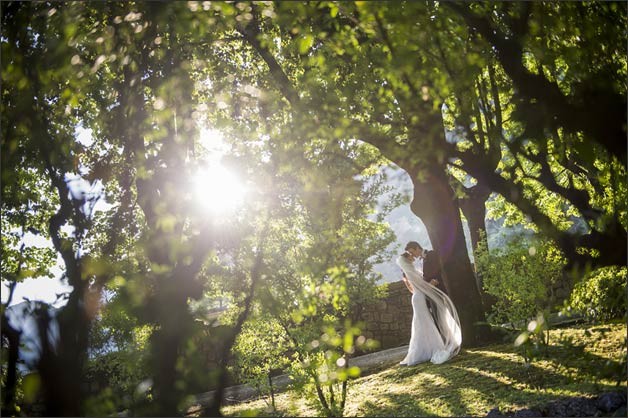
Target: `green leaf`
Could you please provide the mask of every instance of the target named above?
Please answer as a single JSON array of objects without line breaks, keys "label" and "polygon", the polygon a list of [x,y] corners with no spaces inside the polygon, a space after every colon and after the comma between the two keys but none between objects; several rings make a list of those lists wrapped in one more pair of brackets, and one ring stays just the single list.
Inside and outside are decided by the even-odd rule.
[{"label": "green leaf", "polygon": [[330,11],[330,15],[333,19],[334,18],[337,16],[339,10],[338,6],[334,3],[330,3],[329,5]]},{"label": "green leaf", "polygon": [[298,42],[298,49],[300,54],[303,55],[307,53],[310,49],[312,46],[314,41],[314,37],[312,35],[308,34],[301,37]]}]

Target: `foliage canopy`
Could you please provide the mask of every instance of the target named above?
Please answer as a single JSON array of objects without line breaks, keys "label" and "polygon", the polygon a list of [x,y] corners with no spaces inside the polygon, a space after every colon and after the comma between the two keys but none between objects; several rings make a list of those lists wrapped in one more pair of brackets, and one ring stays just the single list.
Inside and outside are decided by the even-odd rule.
[{"label": "foliage canopy", "polygon": [[[42,349],[34,368],[47,415],[106,414],[128,406],[133,414],[178,414],[189,392],[214,385],[217,397],[208,414],[219,414],[232,348],[247,323],[271,316],[293,340],[292,350],[319,360],[316,371],[348,354],[359,338],[359,307],[376,297],[372,265],[389,255],[385,250],[394,238],[374,204],[385,190],[380,168],[392,162],[410,174],[414,187],[411,208],[425,222],[464,322],[464,333],[477,343],[474,327],[484,311],[462,235],[461,210],[471,226],[475,247],[479,244],[486,214],[537,229],[555,241],[575,272],[601,266],[625,266],[628,217],[626,175],[626,8],[615,2],[491,3],[415,2],[2,2],[1,7],[2,98],[1,109],[2,280],[10,291],[2,310],[4,412],[16,413],[20,332],[9,323],[7,312],[15,287],[26,278],[52,276],[56,257],[71,288],[54,320],[45,308],[35,310]],[[222,165],[245,180],[246,200],[231,216],[210,215],[198,205],[199,193],[189,185],[222,147]],[[112,378],[110,394],[94,399],[83,384],[77,394],[68,389],[97,375]],[[347,377],[334,369],[344,397],[332,400],[333,392],[317,397],[327,416],[343,412]],[[223,300],[232,304],[222,327],[212,327],[212,303]],[[118,394],[139,383],[145,397],[117,403]],[[326,349],[303,351],[323,334],[331,339]],[[211,207],[223,198],[205,193]],[[397,206],[400,196],[393,196],[386,209]]]}]

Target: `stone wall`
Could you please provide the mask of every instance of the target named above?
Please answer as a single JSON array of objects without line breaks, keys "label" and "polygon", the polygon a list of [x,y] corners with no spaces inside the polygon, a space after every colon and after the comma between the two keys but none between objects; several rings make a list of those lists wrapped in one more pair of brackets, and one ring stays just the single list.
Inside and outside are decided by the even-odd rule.
[{"label": "stone wall", "polygon": [[388,295],[372,305],[364,307],[362,319],[365,323],[364,332],[365,337],[374,339],[380,342],[379,350],[396,347],[408,344],[410,339],[412,315],[411,294],[408,290],[403,281],[393,282],[388,284]]}]

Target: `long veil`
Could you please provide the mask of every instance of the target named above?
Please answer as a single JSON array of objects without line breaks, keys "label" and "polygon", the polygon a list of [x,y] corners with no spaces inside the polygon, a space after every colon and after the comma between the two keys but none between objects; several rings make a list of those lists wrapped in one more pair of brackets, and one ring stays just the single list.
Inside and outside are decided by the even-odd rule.
[{"label": "long veil", "polygon": [[434,363],[439,364],[454,356],[459,352],[462,340],[462,335],[460,323],[457,311],[450,298],[438,288],[423,280],[422,274],[415,267],[410,260],[403,256],[400,256],[397,261],[398,265],[402,268],[415,291],[419,291],[432,301],[437,310],[437,326],[440,332],[444,342],[444,350],[433,354],[431,361]]}]

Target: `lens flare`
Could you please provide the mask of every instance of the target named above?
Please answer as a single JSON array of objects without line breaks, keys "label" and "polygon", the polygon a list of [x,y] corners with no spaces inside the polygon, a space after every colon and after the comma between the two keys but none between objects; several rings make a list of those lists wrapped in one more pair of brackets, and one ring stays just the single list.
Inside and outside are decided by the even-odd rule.
[{"label": "lens flare", "polygon": [[232,172],[217,161],[208,166],[199,170],[193,178],[194,188],[196,199],[202,206],[210,212],[216,215],[221,215],[230,214],[244,202],[245,188],[241,180]]}]

